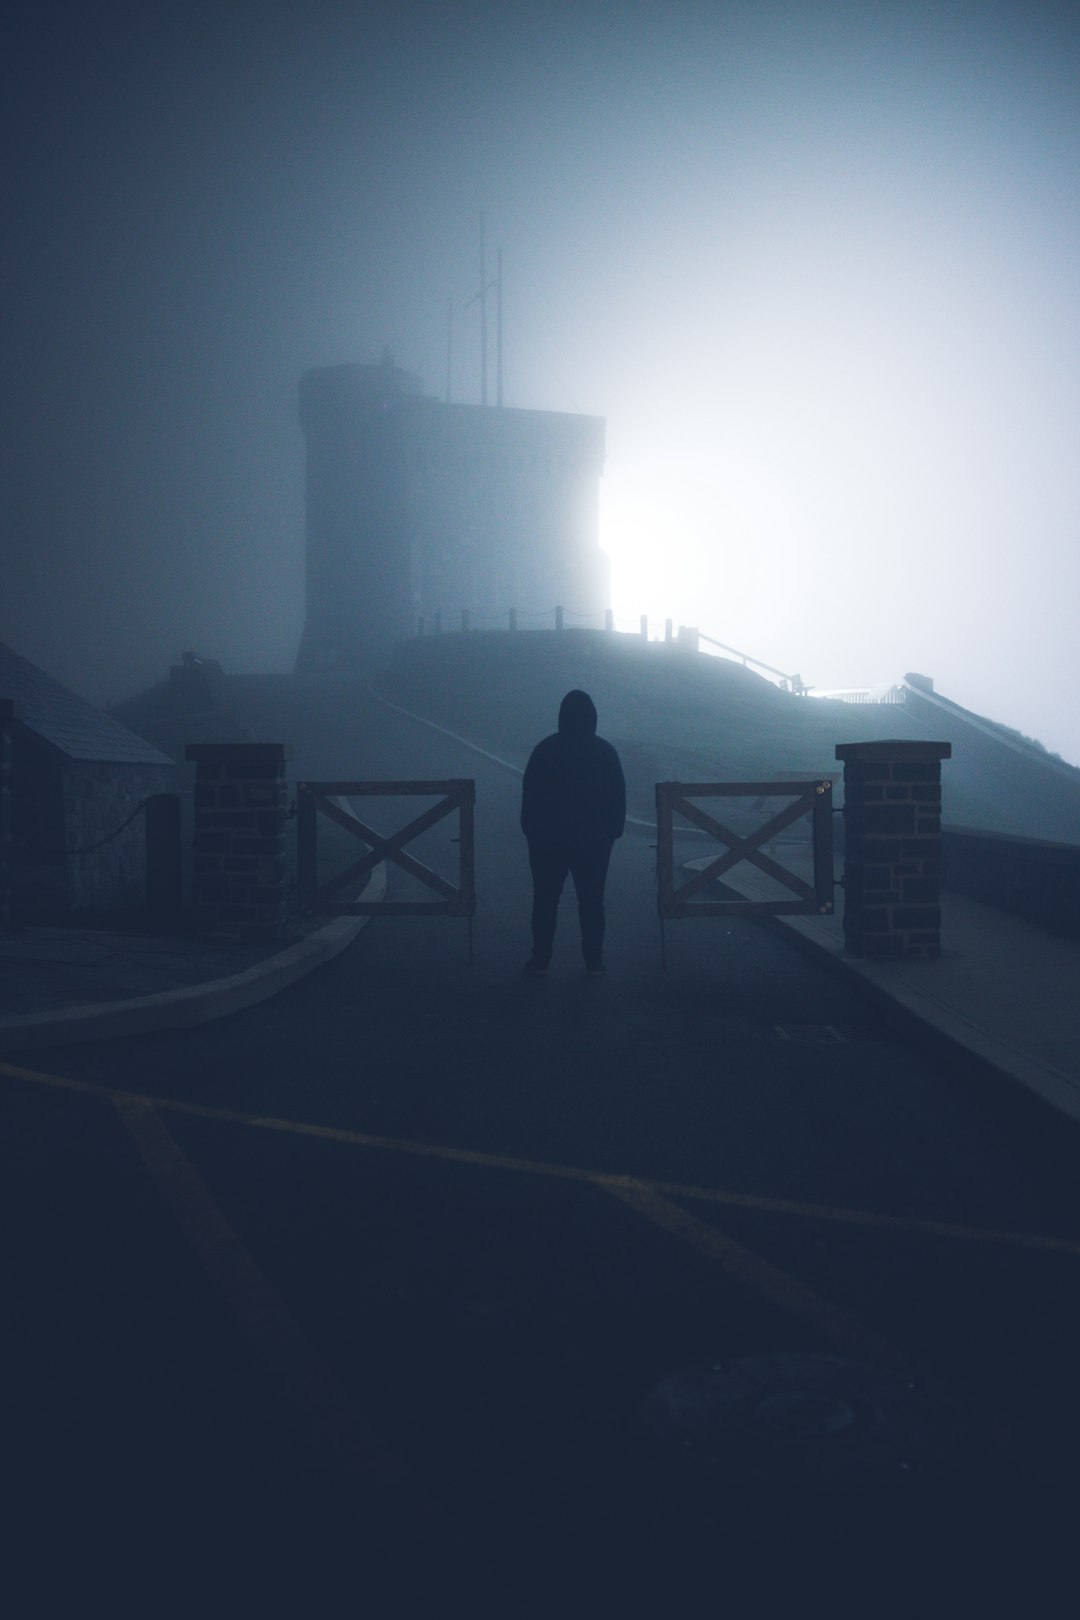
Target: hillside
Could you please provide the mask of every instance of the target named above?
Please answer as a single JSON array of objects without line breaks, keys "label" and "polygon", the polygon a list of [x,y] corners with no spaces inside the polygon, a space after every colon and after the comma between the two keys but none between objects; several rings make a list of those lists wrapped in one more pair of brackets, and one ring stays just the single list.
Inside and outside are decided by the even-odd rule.
[{"label": "hillside", "polygon": [[[944,814],[947,824],[1080,843],[1080,772],[995,734],[992,725],[946,701],[908,693],[905,704],[873,705],[793,696],[734,661],[598,631],[446,634],[403,642],[372,684],[383,696],[523,766],[534,743],[555,728],[560,698],[573,686],[589,690],[598,707],[601,731],[620,749],[636,814],[651,816],[656,780],[769,780],[794,775],[828,775],[839,783],[836,744],[895,737],[950,741],[954,755],[943,767]],[[323,674],[224,676],[192,712],[177,712],[175,683],[154,688],[113,711],[129,726],[181,759],[184,741],[250,737],[291,743],[296,776],[362,774],[364,709],[370,702],[365,675],[340,670]]]},{"label": "hillside", "polygon": [[943,769],[945,819],[951,824],[1067,841],[1080,841],[1080,773],[1034,753],[1022,757],[1004,741],[995,748],[983,724],[951,704],[945,714],[924,704],[852,705],[833,700],[796,697],[735,662],[666,645],[588,630],[512,635],[508,632],[431,637],[402,644],[378,687],[386,696],[428,715],[523,764],[533,741],[555,728],[559,699],[573,685],[588,689],[598,706],[601,731],[621,750],[635,805],[649,812],[656,780],[748,780],[807,774],[837,775],[836,744],[885,738],[950,740],[954,753]]}]

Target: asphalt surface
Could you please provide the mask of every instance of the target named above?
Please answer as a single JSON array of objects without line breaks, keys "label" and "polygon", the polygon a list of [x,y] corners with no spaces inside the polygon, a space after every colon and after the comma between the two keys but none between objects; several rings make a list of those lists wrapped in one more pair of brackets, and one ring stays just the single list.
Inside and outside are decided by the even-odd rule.
[{"label": "asphalt surface", "polygon": [[[378,919],[340,956],[273,1000],[202,1028],[12,1055],[0,1067],[9,1351],[6,1416],[8,1586],[20,1615],[72,1612],[430,1616],[1070,1613],[1080,1413],[1076,1393],[1080,1188],[1074,1127],[894,1031],[855,989],[749,922],[673,924],[662,972],[648,838],[633,833],[617,847],[609,890],[608,976],[584,978],[567,895],[551,975],[526,980],[528,885],[513,776],[372,707],[359,775],[476,777],[479,906],[471,965],[464,922],[440,918]],[[457,855],[445,822],[421,846],[448,873]]]}]

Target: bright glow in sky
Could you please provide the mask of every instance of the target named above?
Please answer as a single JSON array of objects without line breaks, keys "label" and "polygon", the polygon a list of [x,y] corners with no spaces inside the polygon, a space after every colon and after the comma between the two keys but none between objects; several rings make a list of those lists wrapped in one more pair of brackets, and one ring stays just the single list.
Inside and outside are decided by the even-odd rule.
[{"label": "bright glow in sky", "polygon": [[617,611],[672,614],[824,686],[876,684],[915,668],[934,674],[942,690],[1076,753],[1080,735],[1059,695],[1072,659],[1072,607],[1080,581],[1074,537],[1080,513],[1074,427],[1080,391],[1072,365],[1080,329],[1075,291],[1075,215],[1067,233],[1029,190],[1005,188],[987,166],[976,209],[965,185],[944,198],[940,178],[911,209],[914,182],[897,194],[867,182],[842,215],[830,202],[829,172],[808,171],[803,205],[793,216],[761,199],[762,227],[731,244],[711,301],[701,274],[687,306],[709,312],[697,328],[696,364],[673,407],[642,415],[625,444],[614,420],[604,506],[605,544],[613,555]]},{"label": "bright glow in sky", "polygon": [[0,636],[92,698],[126,696],[190,645],[234,668],[289,668],[303,621],[303,447],[296,416],[296,380],[308,366],[378,358],[384,345],[442,394],[448,296],[456,303],[455,397],[477,399],[476,216],[486,210],[489,248],[504,247],[507,403],[606,416],[609,440],[602,517],[620,615],[673,616],[823,688],[884,682],[919,669],[944,692],[1080,761],[1080,709],[1074,700],[1080,494],[1080,192],[1080,14],[1070,7],[942,0],[608,0],[363,4],[195,0],[184,10],[103,5],[33,9],[9,58],[6,297],[8,460],[2,498],[7,557]]}]

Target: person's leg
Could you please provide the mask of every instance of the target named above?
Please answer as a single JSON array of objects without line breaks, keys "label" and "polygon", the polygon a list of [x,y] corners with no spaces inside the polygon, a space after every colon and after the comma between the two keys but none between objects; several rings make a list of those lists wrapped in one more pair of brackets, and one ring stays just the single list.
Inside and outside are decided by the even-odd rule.
[{"label": "person's leg", "polygon": [[547,966],[551,958],[558,905],[569,867],[569,861],[565,851],[537,845],[529,842],[529,857],[533,883],[533,901],[531,921],[533,948],[533,961],[540,966]]},{"label": "person's leg", "polygon": [[569,862],[577,895],[583,955],[586,967],[596,968],[602,965],[605,928],[604,891],[611,851],[610,844],[600,848],[575,851]]}]

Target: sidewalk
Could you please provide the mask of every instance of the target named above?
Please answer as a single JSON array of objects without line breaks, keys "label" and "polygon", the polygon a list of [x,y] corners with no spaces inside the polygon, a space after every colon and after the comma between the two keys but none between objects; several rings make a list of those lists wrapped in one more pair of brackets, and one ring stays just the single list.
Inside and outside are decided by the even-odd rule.
[{"label": "sidewalk", "polygon": [[1012,1078],[1073,1119],[1080,1122],[1080,942],[1055,936],[1017,918],[948,892],[942,898],[942,957],[891,963],[868,963],[843,951],[842,917],[792,917],[779,920],[786,931],[842,972],[1004,1076]]},{"label": "sidewalk", "polygon": [[[938,958],[870,963],[844,950],[842,908],[830,915],[784,916],[770,919],[768,924],[879,1000],[1009,1079],[1019,1082],[1054,1107],[1080,1123],[1080,941],[1059,938],[1023,920],[952,893],[942,895],[942,955]],[[752,899],[775,893],[769,881],[744,862],[725,878],[728,884]],[[703,867],[711,857],[684,863],[690,867]]]},{"label": "sidewalk", "polygon": [[[195,935],[157,935],[93,929],[30,927],[0,931],[0,1052],[135,1035],[210,1021],[255,1004],[280,992],[345,949],[370,919],[346,916],[311,925],[294,920],[292,941],[253,946]],[[374,871],[365,897],[376,901],[386,892],[385,864]]]}]

